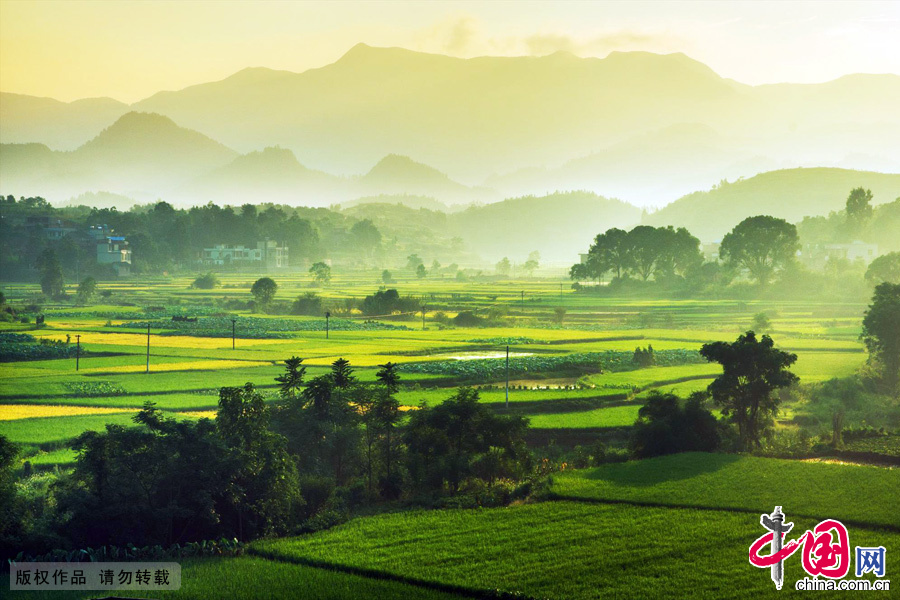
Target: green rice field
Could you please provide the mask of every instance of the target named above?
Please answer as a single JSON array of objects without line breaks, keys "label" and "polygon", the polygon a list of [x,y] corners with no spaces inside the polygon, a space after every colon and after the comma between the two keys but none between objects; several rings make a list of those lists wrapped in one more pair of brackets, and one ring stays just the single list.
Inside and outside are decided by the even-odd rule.
[{"label": "green rice field", "polygon": [[[507,401],[503,363],[507,344],[512,348],[510,409],[529,417],[533,429],[552,430],[622,428],[633,423],[643,398],[653,389],[686,395],[704,389],[721,370],[717,364],[679,364],[636,369],[628,366],[628,352],[651,345],[661,355],[690,357],[706,341],[731,340],[751,325],[753,315],[764,310],[770,315],[776,344],[799,355],[793,370],[806,383],[854,373],[867,359],[862,345],[856,338],[863,305],[718,301],[621,299],[574,293],[550,279],[474,283],[449,280],[404,280],[397,284],[401,294],[424,298],[429,307],[424,328],[418,316],[370,321],[358,314],[345,314],[342,328],[325,336],[322,318],[238,313],[233,350],[229,319],[218,317],[212,301],[224,297],[248,297],[252,276],[223,275],[221,290],[190,290],[188,278],[103,282],[119,303],[81,307],[60,304],[45,306],[46,328],[25,330],[20,324],[2,324],[0,330],[29,333],[37,339],[70,340],[80,335],[82,355],[76,372],[75,358],[0,363],[0,405],[49,405],[135,409],[150,401],[169,413],[215,410],[218,386],[250,383],[272,390],[283,360],[294,355],[304,357],[308,378],[323,373],[337,357],[349,359],[361,381],[372,381],[378,365],[389,361],[402,365],[401,405],[440,404],[461,384],[480,388],[481,401],[503,411]],[[83,431],[101,429],[105,423],[128,424],[130,413],[110,415],[0,419],[0,433],[31,448],[57,449]],[[379,289],[368,273],[347,273],[315,291],[328,303],[360,298]],[[451,316],[463,310],[483,311],[502,306],[510,314],[504,327],[450,328],[434,321],[438,311]],[[308,290],[308,275],[279,276],[278,300],[288,300]],[[25,298],[36,290],[34,284],[9,284],[4,291],[10,299]],[[175,323],[171,314],[197,315],[198,323]],[[606,368],[608,353],[622,355],[625,365]],[[562,306],[567,311],[562,325],[552,320],[553,309]],[[151,323],[149,374],[147,370],[147,332],[139,324]]]}]

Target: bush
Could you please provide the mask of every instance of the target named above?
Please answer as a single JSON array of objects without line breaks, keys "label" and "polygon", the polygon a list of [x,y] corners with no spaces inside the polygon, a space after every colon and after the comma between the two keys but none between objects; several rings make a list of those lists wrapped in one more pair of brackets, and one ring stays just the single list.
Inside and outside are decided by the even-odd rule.
[{"label": "bush", "polygon": [[212,289],[218,286],[220,282],[216,276],[211,272],[209,272],[196,278],[191,285],[192,288],[199,289]]},{"label": "bush", "polygon": [[714,452],[720,447],[721,441],[718,422],[711,412],[702,405],[706,395],[699,393],[692,394],[688,401],[682,402],[675,394],[652,391],[645,405],[639,411],[639,416],[633,428],[629,444],[632,452],[637,459],[689,451]]},{"label": "bush", "polygon": [[298,296],[291,306],[291,314],[298,315],[319,316],[323,316],[323,310],[322,299],[312,292]]},{"label": "bush", "polygon": [[485,322],[485,320],[479,317],[470,311],[462,311],[452,320],[453,324],[458,327],[477,327],[482,326]]},{"label": "bush", "polygon": [[414,312],[420,309],[419,301],[411,297],[401,298],[396,289],[378,290],[374,295],[366,296],[363,300],[361,307],[362,313],[368,316],[385,315],[389,315],[395,312]]}]

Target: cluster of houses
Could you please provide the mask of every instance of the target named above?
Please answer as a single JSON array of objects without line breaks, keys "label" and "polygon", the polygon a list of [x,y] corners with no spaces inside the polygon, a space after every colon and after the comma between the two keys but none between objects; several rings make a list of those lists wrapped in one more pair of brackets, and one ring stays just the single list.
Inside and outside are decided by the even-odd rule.
[{"label": "cluster of houses", "polygon": [[79,236],[83,244],[92,246],[95,252],[97,263],[101,265],[109,265],[117,276],[127,276],[131,273],[132,257],[132,251],[128,242],[124,236],[117,236],[112,229],[105,225],[91,226],[85,231],[83,227],[76,223],[67,220],[44,216],[30,216],[25,223],[26,229],[41,230],[46,240],[57,241],[72,235]]},{"label": "cluster of houses", "polygon": [[248,269],[271,272],[288,268],[288,247],[269,240],[257,242],[256,249],[239,245],[218,244],[211,248],[204,248],[199,259],[201,265],[211,267],[215,266],[238,269]]},{"label": "cluster of houses", "polygon": [[[30,217],[27,226],[42,230],[45,238],[54,241],[60,240],[70,235],[82,235],[84,243],[95,246],[97,263],[101,265],[109,265],[117,276],[124,277],[130,275],[133,256],[131,247],[126,237],[118,235],[106,225],[92,226],[86,231],[76,223],[66,220],[48,217]],[[218,244],[210,248],[204,248],[198,256],[197,265],[205,267],[219,267],[225,270],[239,270],[272,272],[286,269],[289,264],[289,251],[288,247],[273,241],[258,241],[255,248],[241,245]]]}]

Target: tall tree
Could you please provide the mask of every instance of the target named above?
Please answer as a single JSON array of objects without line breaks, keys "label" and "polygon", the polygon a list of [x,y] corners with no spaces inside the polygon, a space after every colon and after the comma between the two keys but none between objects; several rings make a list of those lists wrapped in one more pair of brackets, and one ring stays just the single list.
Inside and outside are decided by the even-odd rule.
[{"label": "tall tree", "polygon": [[419,475],[418,480],[438,489],[446,483],[455,493],[464,479],[472,474],[472,467],[479,454],[488,452],[492,446],[501,448],[507,458],[514,460],[520,457],[527,420],[519,416],[508,417],[495,414],[478,400],[478,392],[469,388],[461,388],[453,396],[435,407],[424,406],[413,412],[406,427],[404,436],[409,450],[411,471]]},{"label": "tall tree", "polygon": [[865,314],[861,336],[871,355],[880,362],[883,370],[883,380],[886,387],[893,394],[900,395],[900,284],[884,283],[877,285],[871,303]]},{"label": "tall tree", "polygon": [[891,283],[900,284],[900,252],[892,252],[878,257],[870,263],[865,274],[865,279],[869,284],[874,285],[885,282]]},{"label": "tall tree", "polygon": [[763,433],[771,424],[773,418],[777,413],[779,398],[773,392],[780,388],[787,387],[800,379],[787,369],[797,361],[797,355],[775,349],[773,340],[765,334],[759,341],[753,331],[747,331],[733,343],[719,342],[704,344],[699,353],[709,361],[721,363],[724,373],[717,377],[708,387],[715,403],[722,408],[722,414],[737,426],[740,442],[743,448],[758,447]]},{"label": "tall tree", "polygon": [[38,257],[36,265],[40,274],[40,284],[42,293],[51,297],[59,296],[65,294],[65,285],[61,266],[54,250],[48,247]]},{"label": "tall tree", "polygon": [[371,220],[365,219],[355,223],[351,228],[350,232],[356,246],[367,255],[368,255],[378,247],[381,242],[382,237],[380,232]]},{"label": "tall tree", "polygon": [[310,267],[309,272],[313,277],[315,282],[319,284],[327,284],[331,278],[331,270],[330,266],[323,262],[316,262]]},{"label": "tall tree", "polygon": [[854,233],[858,233],[863,226],[870,220],[873,214],[873,208],[871,204],[873,197],[872,191],[859,187],[851,190],[846,202],[846,212],[848,220]]},{"label": "tall tree", "polygon": [[270,414],[262,395],[249,383],[242,387],[224,387],[220,389],[219,409],[216,418],[216,429],[231,449],[239,467],[229,483],[229,494],[234,500],[234,508],[238,522],[238,538],[245,539],[279,530],[288,522],[295,508],[301,502],[296,465],[288,453],[285,438],[269,430]]},{"label": "tall tree", "polygon": [[762,287],[767,286],[777,271],[793,262],[800,245],[796,227],[784,220],[769,216],[756,216],[745,219],[723,238],[720,248],[720,257],[732,266],[746,268]]},{"label": "tall tree", "polygon": [[695,270],[703,264],[703,258],[700,248],[700,241],[685,228],[674,229],[670,226],[664,229],[660,228],[662,232],[660,236],[663,244],[663,251],[657,262],[657,271],[656,278],[665,277],[685,276],[686,274]]},{"label": "tall tree", "polygon": [[382,365],[379,365],[380,369],[376,374],[376,378],[385,388],[391,395],[396,394],[399,390],[400,377],[396,363],[388,362]]},{"label": "tall tree", "polygon": [[274,298],[277,291],[278,287],[275,281],[268,277],[264,277],[257,280],[251,287],[251,293],[254,297],[257,306],[261,311],[266,312],[269,306]]},{"label": "tall tree", "polygon": [[599,279],[605,273],[610,271],[614,273],[615,278],[621,279],[627,269],[631,267],[633,263],[627,232],[617,228],[612,228],[597,236],[589,250],[588,266],[591,271],[591,275]]},{"label": "tall tree", "polygon": [[642,225],[633,228],[627,235],[628,250],[634,270],[645,282],[655,273],[658,264],[666,249],[666,229]]},{"label": "tall tree", "polygon": [[395,431],[401,419],[400,405],[395,396],[400,387],[400,377],[395,363],[390,362],[380,365],[380,369],[376,374],[377,381],[383,386],[383,390],[376,396],[372,408],[372,417],[382,439],[382,447],[381,458],[385,468],[384,477],[380,479],[379,485],[382,496],[391,499],[397,498],[401,493],[402,482],[395,467],[398,453],[396,447],[399,440]]},{"label": "tall tree", "polygon": [[293,399],[297,398],[301,390],[306,369],[302,364],[303,359],[298,357],[292,357],[284,361],[285,367],[285,373],[274,378],[279,385],[279,390],[280,394],[283,399]]},{"label": "tall tree", "polygon": [[495,265],[496,272],[500,275],[504,276],[508,276],[510,272],[511,266],[510,262],[508,257],[504,257]]},{"label": "tall tree", "polygon": [[681,452],[712,452],[719,448],[720,438],[716,417],[702,405],[706,394],[695,393],[684,403],[676,395],[669,393],[664,394],[654,390],[650,394],[646,402],[640,409],[629,440],[629,446],[636,457],[643,458]]},{"label": "tall tree", "polygon": [[93,277],[87,277],[80,282],[77,291],[77,302],[83,305],[90,302],[96,290],[97,282]]}]

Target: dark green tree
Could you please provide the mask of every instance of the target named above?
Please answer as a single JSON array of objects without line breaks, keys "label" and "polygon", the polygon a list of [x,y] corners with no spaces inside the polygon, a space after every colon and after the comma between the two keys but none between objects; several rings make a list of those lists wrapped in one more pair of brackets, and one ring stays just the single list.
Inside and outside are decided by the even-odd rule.
[{"label": "dark green tree", "polygon": [[371,254],[381,243],[381,233],[371,220],[365,219],[355,223],[351,228],[350,233],[357,248],[367,255]]},{"label": "dark green tree", "polygon": [[625,273],[633,264],[633,259],[630,249],[627,232],[617,228],[612,228],[597,236],[589,249],[588,255],[587,268],[591,277],[599,279],[607,272],[612,272],[617,279],[621,279]]},{"label": "dark green tree", "polygon": [[637,419],[632,429],[629,445],[634,456],[641,458],[684,452],[714,452],[719,448],[721,441],[717,420],[703,405],[705,394],[701,393],[692,394],[688,400],[683,401],[673,394],[669,393],[664,394],[654,390],[650,393],[645,404],[640,408]]},{"label": "dark green tree", "polygon": [[424,265],[425,264],[419,264],[416,268],[416,274],[417,278],[422,279],[426,277],[427,275],[427,271]]},{"label": "dark green tree", "polygon": [[377,381],[384,386],[388,393],[392,395],[397,393],[399,391],[400,377],[396,363],[388,362],[382,365],[379,365],[379,371],[377,371],[376,376]]},{"label": "dark green tree", "polygon": [[280,394],[283,399],[293,399],[297,398],[302,388],[306,367],[302,365],[303,359],[298,357],[292,357],[284,361],[285,367],[285,373],[275,378],[279,386],[279,390]]},{"label": "dark green tree", "polygon": [[842,435],[846,413],[855,410],[860,406],[864,389],[858,378],[851,377],[843,379],[834,378],[817,386],[814,392],[814,397],[809,403],[825,408],[830,414],[832,429],[832,444],[835,449],[842,449],[844,444]]},{"label": "dark green tree", "polygon": [[25,531],[22,507],[17,493],[15,484],[17,479],[14,469],[19,452],[19,448],[4,436],[0,434],[0,556],[14,556],[23,545],[23,536]]},{"label": "dark green tree", "polygon": [[270,412],[261,394],[249,383],[242,387],[224,387],[220,389],[219,409],[216,418],[216,429],[229,448],[238,465],[237,471],[232,473],[227,489],[237,521],[238,539],[248,539],[285,530],[294,519],[301,502],[296,464],[288,452],[286,438],[269,430]]},{"label": "dark green tree", "polygon": [[61,296],[65,294],[65,284],[61,267],[55,252],[50,248],[46,248],[38,257],[36,265],[40,275],[40,284],[42,293],[48,296],[53,297]]},{"label": "dark green tree", "polygon": [[848,221],[854,233],[858,233],[861,228],[870,220],[873,214],[873,208],[871,204],[873,197],[872,191],[859,187],[851,190],[846,202],[846,212]]},{"label": "dark green tree", "polygon": [[309,272],[313,277],[316,283],[322,285],[327,284],[331,278],[331,269],[325,262],[316,262],[310,267]]},{"label": "dark green tree", "polygon": [[878,257],[869,264],[869,266],[865,274],[865,279],[869,284],[874,286],[884,282],[898,284],[900,284],[900,252],[892,252]]},{"label": "dark green tree", "polygon": [[881,365],[884,385],[891,394],[900,395],[900,284],[880,283],[876,288],[870,305],[864,316],[861,338],[865,343],[871,356]]},{"label": "dark green tree", "polygon": [[81,281],[78,287],[76,297],[79,304],[83,305],[89,303],[93,297],[96,291],[97,283],[93,277],[87,277]]},{"label": "dark green tree", "polygon": [[269,306],[275,297],[278,287],[275,281],[268,277],[263,277],[255,281],[251,288],[251,293],[254,297],[257,306],[260,311],[266,312]]},{"label": "dark green tree", "polygon": [[666,250],[666,229],[642,225],[634,228],[627,234],[627,243],[633,269],[644,281],[648,280],[655,272],[660,261]]},{"label": "dark green tree", "polygon": [[767,286],[778,271],[793,262],[800,245],[796,227],[784,220],[769,216],[756,216],[745,219],[723,238],[720,248],[720,257],[730,265],[739,268],[746,268],[762,287]]},{"label": "dark green tree", "polygon": [[721,363],[724,372],[707,387],[714,401],[722,410],[722,414],[737,426],[740,443],[746,449],[759,446],[763,434],[771,425],[780,401],[774,393],[777,389],[789,386],[798,381],[798,377],[786,369],[796,362],[798,355],[775,349],[773,340],[765,334],[759,341],[753,331],[747,331],[733,343],[719,342],[704,344],[699,353],[709,361]]},{"label": "dark green tree", "polygon": [[199,289],[213,289],[221,283],[214,273],[208,271],[207,273],[199,276],[195,279],[191,285],[192,288]]},{"label": "dark green tree", "polygon": [[446,484],[454,494],[464,479],[473,475],[473,464],[480,455],[489,451],[491,447],[500,448],[510,464],[519,463],[527,453],[524,447],[524,434],[527,427],[527,420],[520,416],[500,416],[478,401],[478,392],[469,388],[461,388],[454,396],[434,407],[423,406],[412,413],[404,431],[404,440],[408,449],[410,471],[418,482],[434,489],[440,489]]},{"label": "dark green tree", "polygon": [[334,386],[339,389],[347,389],[357,382],[356,378],[353,374],[353,370],[349,362],[343,358],[339,358],[332,363],[331,368],[331,375]]},{"label": "dark green tree", "polygon": [[314,293],[308,292],[309,293],[299,295],[292,304],[291,313],[295,315],[322,316],[323,312],[323,306],[322,299]]},{"label": "dark green tree", "polygon": [[407,257],[407,268],[415,272],[419,266],[424,264],[421,258],[416,254],[412,254]]}]

